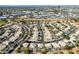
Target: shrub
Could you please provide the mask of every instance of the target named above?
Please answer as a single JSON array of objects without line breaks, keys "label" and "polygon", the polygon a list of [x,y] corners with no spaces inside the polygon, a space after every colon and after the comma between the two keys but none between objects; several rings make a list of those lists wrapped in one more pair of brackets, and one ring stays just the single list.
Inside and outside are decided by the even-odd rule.
[{"label": "shrub", "polygon": [[74,52],[73,51],[69,51],[69,54],[74,54]]}]

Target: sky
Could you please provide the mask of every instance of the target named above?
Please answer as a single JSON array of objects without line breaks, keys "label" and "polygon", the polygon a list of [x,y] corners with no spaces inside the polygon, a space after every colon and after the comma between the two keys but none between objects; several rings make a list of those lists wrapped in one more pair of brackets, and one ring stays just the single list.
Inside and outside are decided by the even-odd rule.
[{"label": "sky", "polygon": [[79,0],[0,0],[0,5],[78,5],[79,4]]}]

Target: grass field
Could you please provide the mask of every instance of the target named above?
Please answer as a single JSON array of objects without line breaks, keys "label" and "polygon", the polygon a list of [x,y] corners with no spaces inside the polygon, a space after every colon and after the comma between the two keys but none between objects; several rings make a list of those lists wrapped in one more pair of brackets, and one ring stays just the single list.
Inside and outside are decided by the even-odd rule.
[{"label": "grass field", "polygon": [[4,25],[8,22],[6,20],[0,20],[0,26]]}]

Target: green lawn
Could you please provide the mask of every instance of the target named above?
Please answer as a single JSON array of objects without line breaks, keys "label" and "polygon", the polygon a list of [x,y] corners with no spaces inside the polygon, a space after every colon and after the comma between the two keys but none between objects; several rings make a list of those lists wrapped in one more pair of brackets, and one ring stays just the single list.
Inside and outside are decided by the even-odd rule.
[{"label": "green lawn", "polygon": [[0,26],[4,25],[8,22],[6,20],[0,20]]}]

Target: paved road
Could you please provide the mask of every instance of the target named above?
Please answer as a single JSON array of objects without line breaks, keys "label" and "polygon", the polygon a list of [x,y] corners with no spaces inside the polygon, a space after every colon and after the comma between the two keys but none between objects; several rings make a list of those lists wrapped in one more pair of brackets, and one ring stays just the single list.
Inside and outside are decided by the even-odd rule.
[{"label": "paved road", "polygon": [[21,24],[22,30],[22,35],[13,42],[13,44],[11,44],[4,49],[3,48],[3,53],[7,53],[6,54],[13,52],[13,49],[14,51],[16,47],[22,43],[20,42],[23,42],[25,40],[26,34],[25,32],[27,31],[28,32],[26,28],[22,25]]},{"label": "paved road", "polygon": [[0,38],[0,43],[2,43],[12,37],[15,33],[14,31],[14,33],[10,32],[8,36],[3,38]]},{"label": "paved road", "polygon": [[[37,29],[42,33],[40,37],[41,37],[41,41],[36,41],[38,42],[34,41],[26,41],[29,43],[43,43],[43,44],[56,42],[64,39],[64,37],[59,38],[61,37],[59,35],[57,40],[54,40],[46,42],[44,40],[43,28],[41,31],[38,29],[43,27],[39,24],[41,23],[37,24],[40,25],[36,27],[40,27]],[[72,27],[70,31],[69,29],[70,32],[66,34],[69,35],[76,31],[76,28],[73,28],[72,30]],[[64,35],[66,33],[61,30],[58,31],[62,31]],[[54,25],[57,29],[58,29],[56,25]],[[38,39],[39,39],[39,38],[38,37]]]},{"label": "paved road", "polygon": [[[44,39],[44,34],[42,26],[40,22],[38,21],[37,27],[39,32],[38,37],[38,41],[37,42],[35,41],[28,41],[28,40],[31,36],[30,35],[30,31],[32,30],[28,29],[30,28],[25,25],[20,25],[22,28],[22,35],[18,38],[11,44],[1,51],[4,51],[2,52],[6,54],[11,53],[14,51],[17,46],[21,45],[25,42],[30,43],[43,43],[45,47],[46,42],[47,43],[51,43],[59,41],[65,39],[63,37],[59,38],[56,40],[45,42]],[[66,34],[69,35],[75,31],[77,29],[75,28],[72,29],[68,31],[70,31],[70,32]],[[54,25],[55,27],[57,26],[55,25]],[[64,32],[63,32],[64,34],[66,33]],[[58,30],[61,31],[63,30]],[[26,33],[27,30],[27,35]],[[58,29],[58,28],[57,27],[57,29]],[[59,37],[60,37],[60,36],[59,35]],[[40,39],[40,40],[39,41],[39,39]]]}]

